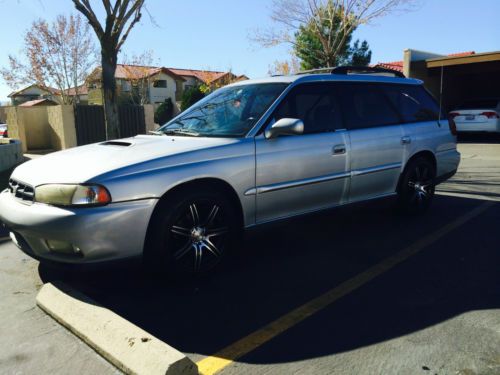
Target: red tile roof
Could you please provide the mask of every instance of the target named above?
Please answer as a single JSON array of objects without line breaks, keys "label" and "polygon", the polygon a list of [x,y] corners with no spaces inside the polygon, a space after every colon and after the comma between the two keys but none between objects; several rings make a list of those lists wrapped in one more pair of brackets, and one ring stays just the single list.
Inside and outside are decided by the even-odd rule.
[{"label": "red tile roof", "polygon": [[18,106],[22,107],[31,107],[41,105],[57,105],[57,103],[49,99],[43,98],[44,99],[40,99],[28,101],[23,103]]},{"label": "red tile roof", "polygon": [[[88,88],[86,84],[84,84],[79,86],[78,87],[78,95],[87,95],[88,93]],[[70,96],[75,96],[76,94],[76,90],[75,88],[71,88],[67,91],[67,95]]]},{"label": "red tile roof", "polygon": [[[167,68],[162,67],[146,66],[135,65],[117,64],[115,75],[115,79],[125,79],[129,80],[138,79],[149,77],[162,72],[173,77],[178,80],[184,80],[183,78],[171,70]],[[89,76],[90,80],[95,80],[96,78],[100,79],[101,73],[101,67],[97,67]]]},{"label": "red tile roof", "polygon": [[219,79],[225,75],[229,73],[229,72],[212,71],[206,70],[182,69],[174,68],[167,68],[172,71],[178,75],[188,77],[193,77],[207,84]]},{"label": "red tile roof", "polygon": [[446,55],[449,57],[464,57],[476,54],[476,52],[474,51],[468,51],[466,52],[462,52],[450,54]]},{"label": "red tile roof", "polygon": [[383,68],[390,69],[401,72],[403,72],[403,61],[398,61],[394,62],[384,62],[376,64],[375,67],[379,67]]}]

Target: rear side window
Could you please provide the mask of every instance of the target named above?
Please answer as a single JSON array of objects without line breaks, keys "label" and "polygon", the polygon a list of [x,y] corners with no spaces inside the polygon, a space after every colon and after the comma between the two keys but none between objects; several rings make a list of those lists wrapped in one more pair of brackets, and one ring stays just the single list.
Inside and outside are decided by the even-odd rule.
[{"label": "rear side window", "polygon": [[315,83],[301,84],[294,88],[280,104],[276,110],[273,117],[276,121],[282,118],[292,118],[301,119],[304,123],[304,133],[307,134],[333,131],[337,129],[343,128],[342,122],[342,118],[335,92],[332,85],[324,83]]},{"label": "rear side window", "polygon": [[401,122],[397,113],[376,85],[367,83],[343,83],[338,85],[339,91],[339,96],[346,125],[351,130],[399,124]]},{"label": "rear side window", "polygon": [[405,122],[414,122],[437,121],[439,117],[439,106],[423,86],[407,85],[398,85],[389,84],[385,85],[379,85],[394,106],[399,112]]}]

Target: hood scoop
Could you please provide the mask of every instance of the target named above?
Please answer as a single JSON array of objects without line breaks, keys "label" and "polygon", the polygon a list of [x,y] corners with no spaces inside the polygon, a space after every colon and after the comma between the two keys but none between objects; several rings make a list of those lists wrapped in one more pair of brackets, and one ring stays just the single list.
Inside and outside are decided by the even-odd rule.
[{"label": "hood scoop", "polygon": [[128,147],[132,145],[133,144],[129,142],[119,141],[107,141],[102,143],[101,143],[98,145],[107,146],[113,146],[124,147]]}]

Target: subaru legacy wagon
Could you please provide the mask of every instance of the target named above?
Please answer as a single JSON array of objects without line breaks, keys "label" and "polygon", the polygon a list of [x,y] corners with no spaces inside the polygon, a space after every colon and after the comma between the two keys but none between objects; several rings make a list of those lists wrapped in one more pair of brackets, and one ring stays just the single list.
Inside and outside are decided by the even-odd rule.
[{"label": "subaru legacy wagon", "polygon": [[300,74],[239,82],[217,90],[151,134],[93,144],[53,153],[21,165],[14,170],[7,189],[0,194],[0,219],[10,230],[12,240],[26,253],[39,260],[72,263],[94,263],[143,255],[146,264],[168,273],[199,273],[211,269],[235,248],[236,240],[244,230],[266,223],[357,202],[396,195],[398,205],[408,213],[423,213],[431,204],[437,184],[452,176],[456,171],[460,160],[453,121],[440,117],[440,108],[419,80],[372,74],[349,74],[336,69],[327,74]]}]

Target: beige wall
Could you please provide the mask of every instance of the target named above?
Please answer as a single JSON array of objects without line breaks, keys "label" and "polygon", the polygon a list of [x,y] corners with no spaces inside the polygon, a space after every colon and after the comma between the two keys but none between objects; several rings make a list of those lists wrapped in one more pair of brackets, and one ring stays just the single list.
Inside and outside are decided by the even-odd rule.
[{"label": "beige wall", "polygon": [[146,129],[146,133],[147,133],[156,129],[157,128],[157,124],[155,124],[154,119],[154,112],[155,110],[153,105],[149,104],[145,105],[144,106],[145,119]]},{"label": "beige wall", "polygon": [[73,107],[70,105],[57,105],[59,106],[21,107],[9,107],[7,110],[7,121],[9,136],[11,138],[18,139],[22,141],[23,152],[45,149],[59,150],[76,146],[76,131],[74,121]]},{"label": "beige wall", "polygon": [[59,106],[55,106],[47,107],[48,122],[51,130],[51,139],[52,149],[59,150],[78,146],[77,145],[73,105],[61,105]]},{"label": "beige wall", "polygon": [[[72,105],[59,105],[55,106],[25,107],[6,107],[7,122],[9,137],[14,139],[18,139],[22,142],[23,152],[34,150],[48,149],[53,150],[61,150],[77,146],[76,132],[74,114],[74,110]],[[154,122],[154,105],[144,105],[146,131],[155,130],[157,126]]]},{"label": "beige wall", "polygon": [[7,114],[6,112],[8,107],[6,106],[0,106],[0,123],[6,123],[7,118]]},{"label": "beige wall", "polygon": [[28,150],[40,150],[51,149],[51,133],[48,121],[47,108],[49,107],[42,106],[38,107],[29,107],[18,110],[18,119],[24,123],[26,138],[26,146]]},{"label": "beige wall", "polygon": [[22,151],[25,152],[26,150],[26,139],[24,125],[23,121],[18,121],[17,107],[12,106],[6,108],[7,121],[8,133],[10,138],[17,139],[22,142]]}]

